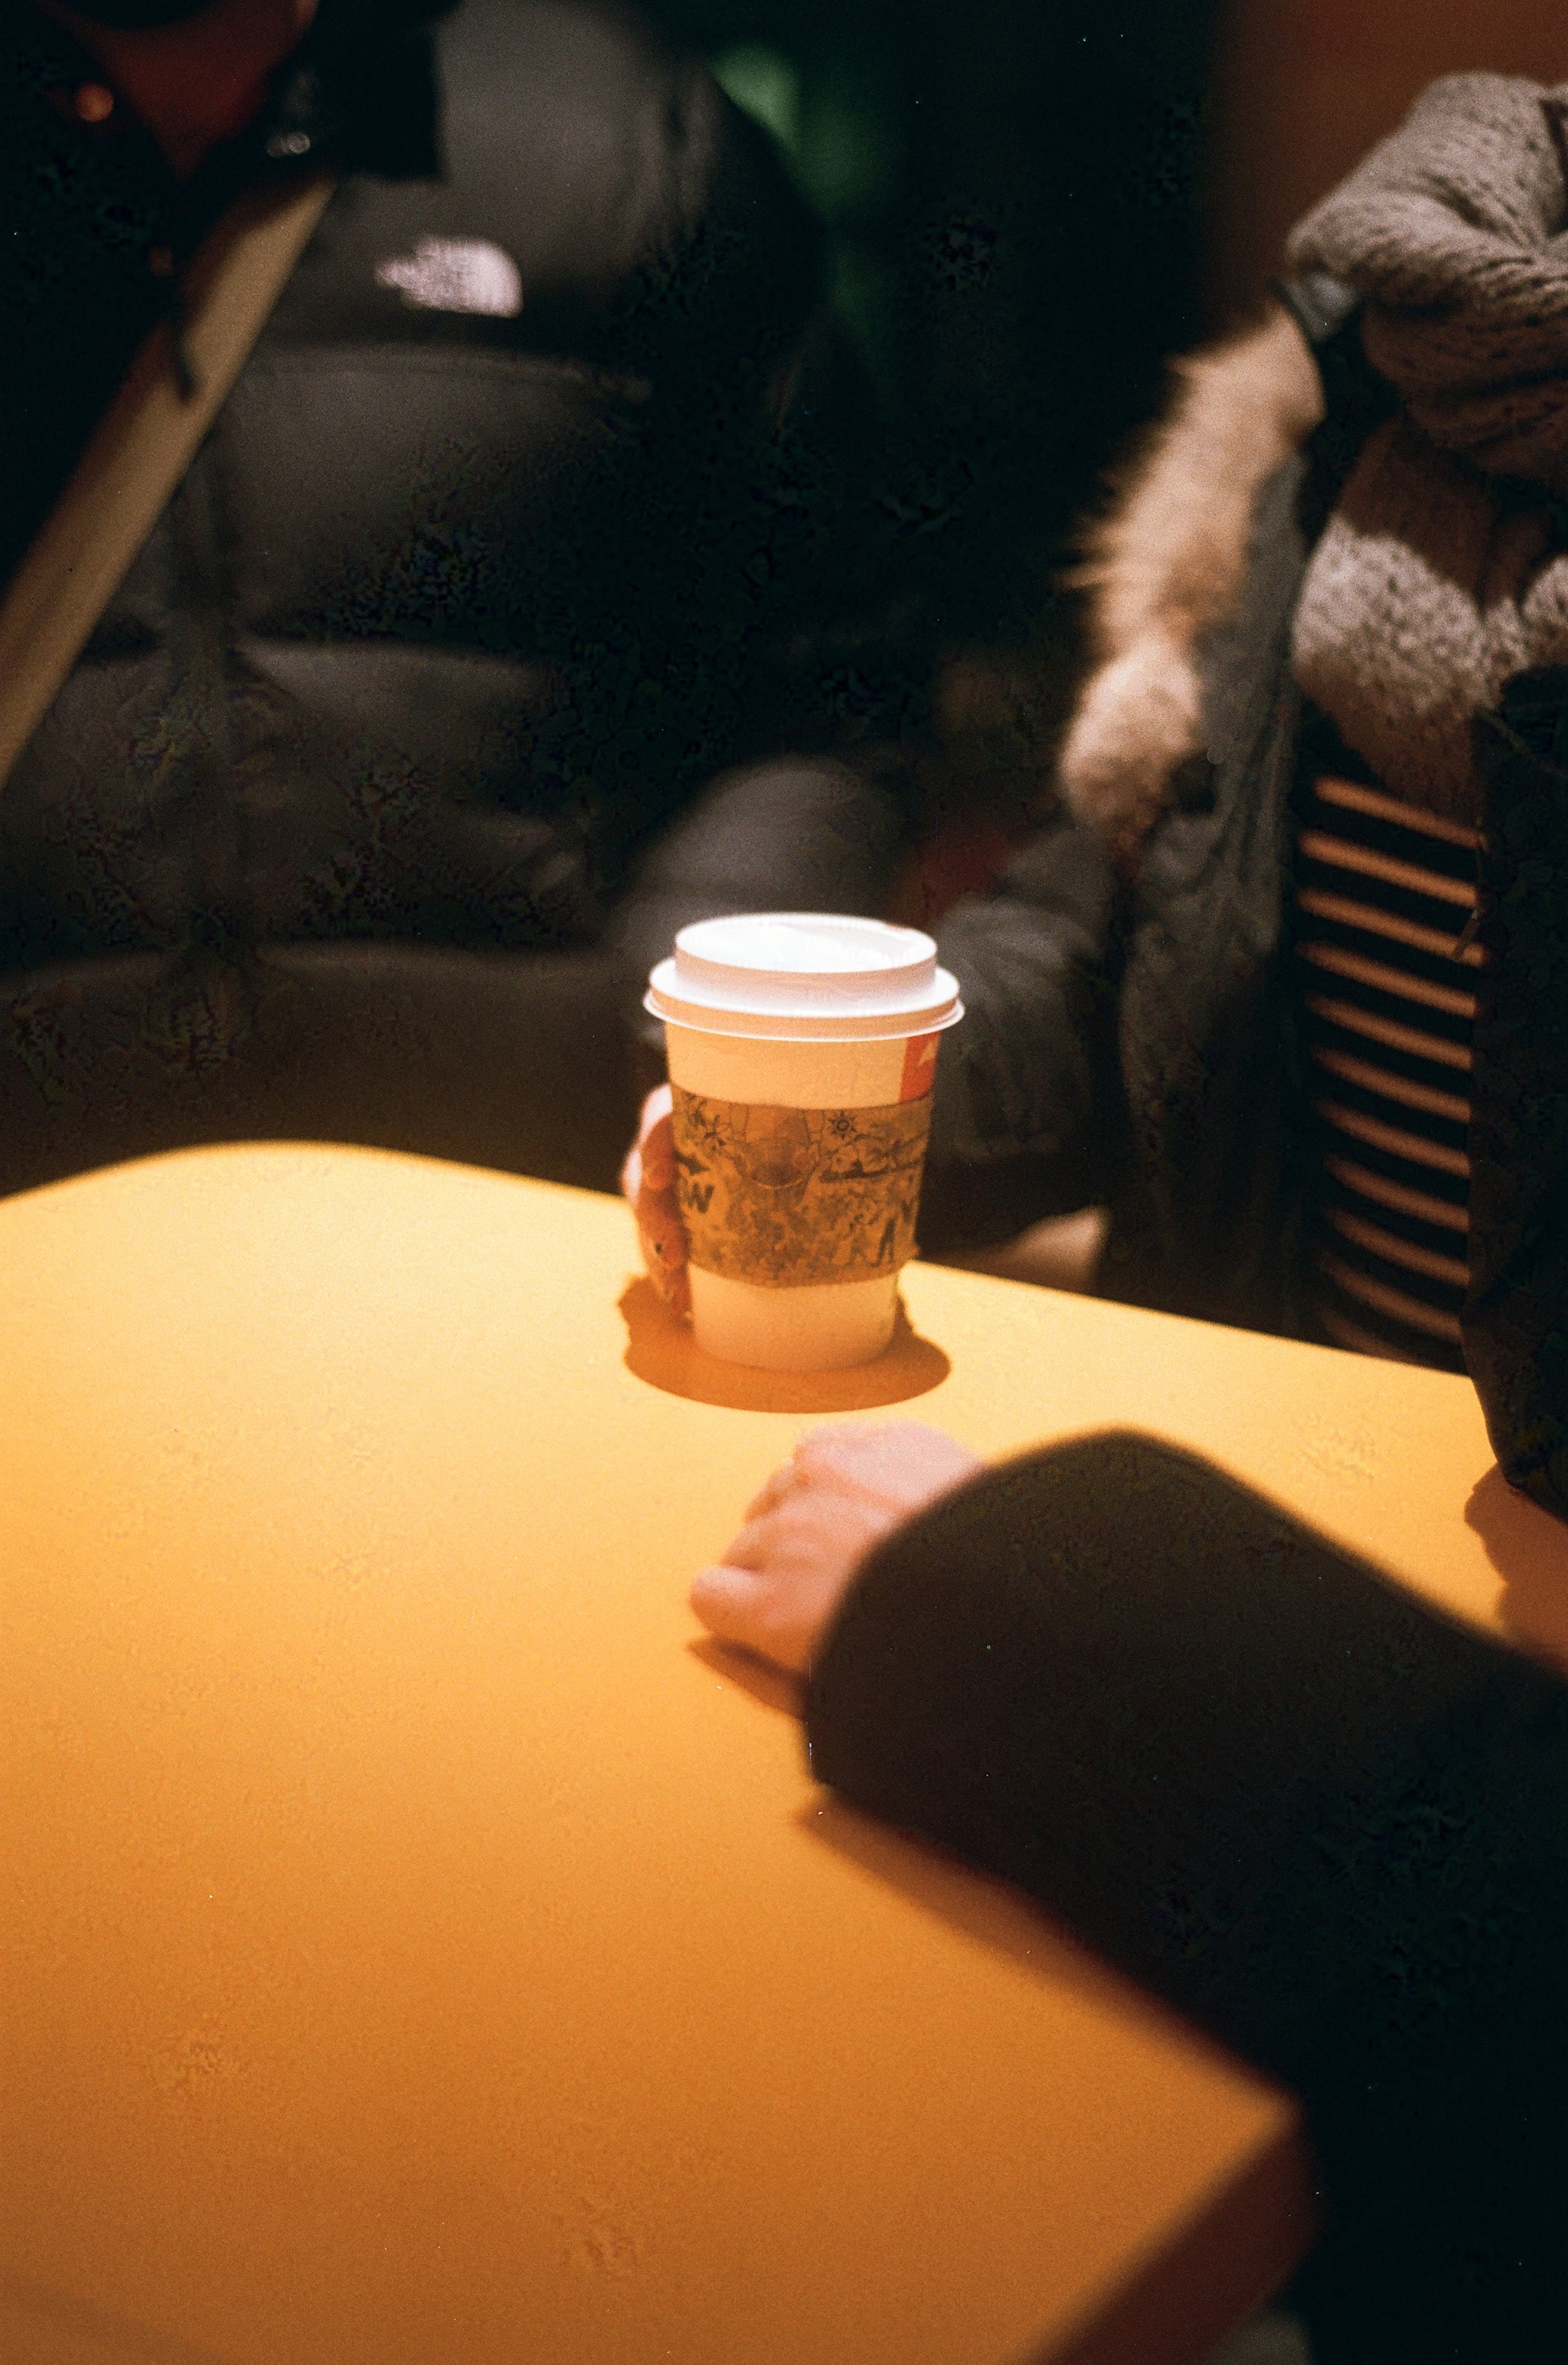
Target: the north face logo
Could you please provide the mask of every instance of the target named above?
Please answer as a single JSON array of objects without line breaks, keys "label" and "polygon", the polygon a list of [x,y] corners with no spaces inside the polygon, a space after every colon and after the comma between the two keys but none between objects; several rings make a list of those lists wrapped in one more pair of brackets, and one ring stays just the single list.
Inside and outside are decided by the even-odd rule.
[{"label": "the north face logo", "polygon": [[412,254],[391,258],[375,265],[376,283],[401,290],[404,303],[414,308],[457,313],[510,318],[521,312],[523,301],[521,274],[512,258],[490,241],[420,238]]}]

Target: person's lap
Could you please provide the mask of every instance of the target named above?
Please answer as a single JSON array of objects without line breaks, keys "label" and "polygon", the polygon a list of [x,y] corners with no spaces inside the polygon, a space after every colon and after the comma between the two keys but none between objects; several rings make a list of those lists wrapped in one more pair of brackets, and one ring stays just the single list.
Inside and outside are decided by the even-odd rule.
[{"label": "person's lap", "polygon": [[165,1149],[238,1138],[322,1138],[390,1147],[612,1192],[638,1117],[638,1008],[644,978],[684,921],[721,910],[792,907],[878,910],[905,844],[903,817],[890,790],[828,758],[775,759],[722,775],[659,833],[595,945],[536,950],[482,950],[420,938],[268,941],[241,961],[132,950],[0,974],[0,1194]]},{"label": "person's lap", "polygon": [[102,1165],[194,1144],[248,1138],[317,1138],[391,1148],[611,1191],[636,1111],[630,1045],[609,962],[599,952],[492,953],[393,941],[264,946],[242,965],[135,952],[0,977],[0,1194],[18,1191]]}]

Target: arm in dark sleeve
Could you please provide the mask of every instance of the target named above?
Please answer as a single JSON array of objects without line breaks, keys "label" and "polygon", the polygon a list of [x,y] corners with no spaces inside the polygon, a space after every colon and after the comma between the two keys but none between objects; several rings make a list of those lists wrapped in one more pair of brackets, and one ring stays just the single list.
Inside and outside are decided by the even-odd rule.
[{"label": "arm in dark sleeve", "polygon": [[1075,1211],[1107,1195],[1123,1134],[1115,1061],[1114,925],[1118,891],[1110,854],[1099,832],[1064,819],[1052,826],[1007,869],[995,893],[958,903],[938,933],[939,958],[957,977],[967,1014],[942,1040],[919,1225],[922,1247],[929,1253],[994,1245],[1045,1217]]},{"label": "arm in dark sleeve", "polygon": [[1481,719],[1477,743],[1486,805],[1482,862],[1482,936],[1489,958],[1479,977],[1472,1093],[1470,1285],[1462,1321],[1466,1363],[1483,1401],[1492,1442],[1506,1476],[1559,1516],[1568,1518],[1568,668],[1519,675],[1506,687],[1500,713]]},{"label": "arm in dark sleeve", "polygon": [[760,910],[834,911],[876,917],[884,912],[906,841],[907,820],[901,797],[879,779],[823,754],[801,753],[739,767],[709,784],[661,833],[649,847],[611,918],[604,938],[624,1009],[638,1015],[637,1036],[651,1083],[663,1070],[663,1024],[640,1010],[651,967],[669,953],[678,929],[705,916]]},{"label": "arm in dark sleeve", "polygon": [[927,695],[934,622],[910,588],[885,485],[886,457],[873,393],[857,353],[823,297],[823,239],[764,133],[709,88],[711,165],[702,222],[668,264],[646,309],[660,323],[659,398],[650,409],[634,511],[616,521],[615,633],[625,642],[627,615],[636,617],[641,755],[668,767],[662,801],[640,807],[619,869],[608,946],[633,1014],[649,970],[686,922],[720,913],[781,908],[883,912],[913,826],[906,768],[886,758]]},{"label": "arm in dark sleeve", "polygon": [[576,351],[618,391],[599,446],[573,469],[545,525],[554,541],[533,555],[547,594],[532,623],[561,686],[564,722],[547,751],[556,769],[589,804],[605,885],[618,892],[653,832],[711,780],[738,764],[778,750],[786,644],[810,606],[807,578],[817,563],[823,604],[835,593],[839,516],[857,470],[864,481],[868,409],[851,353],[834,332],[826,302],[824,235],[768,135],[727,100],[697,60],[667,56],[644,28],[630,61],[612,58],[613,105],[629,115],[640,166],[621,203],[585,224],[598,242],[577,267],[610,283],[591,319],[569,319]]},{"label": "arm in dark sleeve", "polygon": [[1450,1625],[1207,1465],[1148,1439],[1121,1434],[1077,1442],[995,1472],[896,1533],[867,1564],[812,1672],[807,1714],[812,1770],[851,1799],[1015,1882],[1103,1954],[1303,2098],[1327,2190],[1330,2230],[1300,2286],[1321,2359],[1522,2358],[1568,2317],[1561,2212],[1568,2202],[1568,2036],[1560,2005],[1568,1965],[1568,1690],[1529,1663]]}]

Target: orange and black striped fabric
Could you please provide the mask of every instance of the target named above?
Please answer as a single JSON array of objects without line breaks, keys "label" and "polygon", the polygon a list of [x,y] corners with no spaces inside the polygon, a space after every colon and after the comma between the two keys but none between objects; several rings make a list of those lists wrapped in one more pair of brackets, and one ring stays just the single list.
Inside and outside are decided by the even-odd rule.
[{"label": "orange and black striped fabric", "polygon": [[1296,958],[1312,1101],[1319,1126],[1320,1171],[1312,1262],[1316,1309],[1326,1338],[1347,1348],[1462,1372],[1459,1318],[1465,1289],[1470,1165],[1467,1151],[1475,981],[1484,953],[1473,938],[1478,842],[1474,832],[1352,780],[1323,776],[1313,785],[1297,846]]}]

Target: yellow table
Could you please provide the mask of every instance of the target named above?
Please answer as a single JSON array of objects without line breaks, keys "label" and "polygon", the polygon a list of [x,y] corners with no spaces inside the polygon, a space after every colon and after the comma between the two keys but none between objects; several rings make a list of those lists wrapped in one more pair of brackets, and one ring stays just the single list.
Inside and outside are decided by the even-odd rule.
[{"label": "yellow table", "polygon": [[782,1690],[699,1641],[683,1593],[801,1427],[824,1413],[895,1402],[991,1453],[1119,1420],[1190,1442],[1464,1612],[1568,1651],[1568,1551],[1562,1532],[1503,1490],[1464,1384],[924,1267],[905,1277],[913,1328],[881,1366],[823,1382],[765,1379],[703,1362],[633,1281],[629,1220],[613,1202],[478,1171],[361,1151],[269,1147],[194,1153],[88,1177],[0,1205],[0,1520],[3,1524],[0,2355],[14,2365],[1174,2365],[1198,2358],[1289,2270],[1311,2231],[1295,2110],[1075,1951],[1014,1898],[853,1815],[811,1786]]}]

